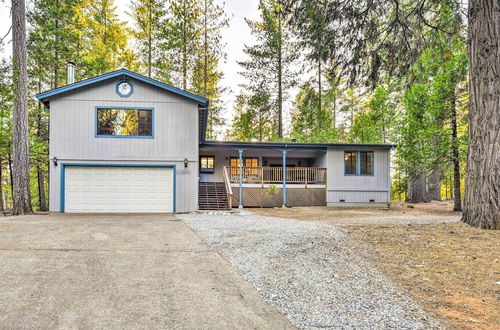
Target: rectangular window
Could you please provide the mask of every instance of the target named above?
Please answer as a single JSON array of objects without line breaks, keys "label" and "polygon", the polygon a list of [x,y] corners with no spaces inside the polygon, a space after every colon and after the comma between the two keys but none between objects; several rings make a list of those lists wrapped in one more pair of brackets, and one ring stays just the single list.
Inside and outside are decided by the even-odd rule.
[{"label": "rectangular window", "polygon": [[344,156],[345,175],[373,175],[374,161],[374,156],[373,151],[345,151]]},{"label": "rectangular window", "polygon": [[215,162],[215,157],[213,156],[200,156],[200,171],[203,172],[210,172],[208,173],[214,172]]},{"label": "rectangular window", "polygon": [[153,137],[153,109],[130,109],[110,108],[106,108],[97,108],[97,136],[106,137]]},{"label": "rectangular window", "polygon": [[[243,166],[250,167],[258,167],[259,165],[259,158],[255,157],[244,157],[243,160]],[[230,160],[230,166],[232,166],[236,167],[240,166],[239,158],[233,157],[231,157]]]},{"label": "rectangular window", "polygon": [[[255,157],[244,157],[243,160],[243,166],[248,167],[258,167],[259,165],[259,158]],[[240,163],[239,158],[234,157],[230,157],[230,166],[233,167],[239,167]],[[258,169],[246,169],[244,173],[249,174],[255,175],[258,173]],[[239,174],[239,169],[231,169],[231,174]]]},{"label": "rectangular window", "polygon": [[259,159],[255,157],[248,157],[244,159],[244,162],[245,166],[250,167],[258,167],[259,165]]},{"label": "rectangular window", "polygon": [[369,152],[363,151],[359,153],[360,165],[360,175],[373,175],[373,152]]},{"label": "rectangular window", "polygon": [[348,175],[357,175],[357,152],[345,152],[344,161],[345,159],[345,174]]}]

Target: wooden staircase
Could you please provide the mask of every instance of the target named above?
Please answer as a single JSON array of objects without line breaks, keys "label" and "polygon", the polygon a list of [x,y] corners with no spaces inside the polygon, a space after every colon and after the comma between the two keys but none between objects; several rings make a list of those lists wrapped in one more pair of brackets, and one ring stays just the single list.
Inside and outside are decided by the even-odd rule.
[{"label": "wooden staircase", "polygon": [[229,202],[224,182],[199,182],[199,210],[230,210]]}]

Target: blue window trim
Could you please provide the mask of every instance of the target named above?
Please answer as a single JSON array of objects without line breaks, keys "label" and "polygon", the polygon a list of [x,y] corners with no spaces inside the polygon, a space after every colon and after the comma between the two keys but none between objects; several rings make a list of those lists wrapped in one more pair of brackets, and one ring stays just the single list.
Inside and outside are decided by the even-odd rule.
[{"label": "blue window trim", "polygon": [[[199,164],[200,168],[200,173],[206,173],[211,174],[209,173],[214,173],[215,167],[215,156],[213,155],[201,155],[199,156],[200,158]],[[203,158],[204,157],[212,157],[214,161],[213,160],[214,167],[212,168],[204,168],[200,167],[202,166],[201,158]]]},{"label": "blue window trim", "polygon": [[127,164],[91,163],[60,163],[61,168],[60,185],[60,212],[65,214],[65,168],[68,166],[83,166],[96,167],[94,166],[103,167],[146,167],[169,168],[173,168],[173,207],[172,209],[175,214],[176,210],[176,190],[177,186],[176,177],[176,164]]},{"label": "blue window trim", "polygon": [[[95,112],[94,119],[95,123],[94,127],[95,131],[95,138],[121,138],[150,139],[154,139],[155,131],[155,109],[152,107],[135,107],[113,106],[95,106]],[[102,109],[135,110],[147,110],[152,111],[152,135],[150,136],[124,135],[97,135],[98,129],[97,131],[98,121],[98,109]]]},{"label": "blue window trim", "polygon": [[[132,82],[132,81],[125,79],[119,79],[115,84],[115,93],[121,97],[125,97],[126,98],[130,96],[134,93],[135,89],[135,85]],[[118,86],[123,82],[127,82],[131,87],[131,89],[129,93],[127,94],[121,94],[119,91]]]},{"label": "blue window trim", "polygon": [[[373,150],[363,150],[359,151],[355,150],[344,150],[344,159],[343,157],[344,165],[344,176],[374,176],[375,170],[375,154]],[[369,152],[373,154],[372,158],[373,162],[372,163],[372,174],[360,174],[361,172],[361,160],[360,153],[363,152]],[[357,155],[357,173],[355,174],[347,174],[346,168],[345,155],[347,153],[356,153]]]}]

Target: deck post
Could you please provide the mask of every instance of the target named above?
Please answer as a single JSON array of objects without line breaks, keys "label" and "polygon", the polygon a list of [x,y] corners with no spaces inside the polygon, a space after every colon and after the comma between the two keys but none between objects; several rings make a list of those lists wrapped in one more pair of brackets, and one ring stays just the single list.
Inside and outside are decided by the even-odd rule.
[{"label": "deck post", "polygon": [[243,192],[242,187],[243,173],[243,153],[244,149],[238,149],[239,155],[239,208],[243,208]]},{"label": "deck post", "polygon": [[282,178],[283,196],[283,203],[282,207],[285,208],[286,206],[287,197],[286,194],[287,190],[286,189],[286,158],[287,150],[285,149],[282,150],[283,158],[283,169]]}]

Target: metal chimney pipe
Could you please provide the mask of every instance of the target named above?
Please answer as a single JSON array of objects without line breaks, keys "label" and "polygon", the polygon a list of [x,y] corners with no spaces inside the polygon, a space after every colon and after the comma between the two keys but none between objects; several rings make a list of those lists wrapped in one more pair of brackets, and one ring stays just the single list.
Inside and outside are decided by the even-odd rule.
[{"label": "metal chimney pipe", "polygon": [[75,65],[76,64],[72,62],[68,62],[67,65],[67,84],[71,84],[74,83]]}]

